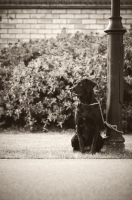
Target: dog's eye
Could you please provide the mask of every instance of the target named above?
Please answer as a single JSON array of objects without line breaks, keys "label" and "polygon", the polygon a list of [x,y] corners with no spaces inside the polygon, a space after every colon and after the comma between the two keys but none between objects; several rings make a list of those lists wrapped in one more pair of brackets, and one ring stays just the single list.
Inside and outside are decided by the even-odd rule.
[{"label": "dog's eye", "polygon": [[82,83],[79,83],[79,86],[82,86]]}]

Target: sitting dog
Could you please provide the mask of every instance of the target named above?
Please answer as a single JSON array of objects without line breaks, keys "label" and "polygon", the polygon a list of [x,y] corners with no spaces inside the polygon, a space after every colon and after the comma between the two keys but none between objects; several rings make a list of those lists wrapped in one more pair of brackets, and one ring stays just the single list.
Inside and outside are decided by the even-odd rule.
[{"label": "sitting dog", "polygon": [[73,137],[71,141],[72,145],[74,151],[80,151],[83,153],[89,151],[93,154],[100,151],[103,146],[103,139],[100,134],[100,128],[103,124],[103,120],[101,115],[100,108],[99,104],[95,98],[93,88],[97,85],[92,81],[86,78],[79,81],[73,86],[72,90],[78,97],[80,101],[80,102],[77,107],[75,113],[75,119],[76,133]]}]

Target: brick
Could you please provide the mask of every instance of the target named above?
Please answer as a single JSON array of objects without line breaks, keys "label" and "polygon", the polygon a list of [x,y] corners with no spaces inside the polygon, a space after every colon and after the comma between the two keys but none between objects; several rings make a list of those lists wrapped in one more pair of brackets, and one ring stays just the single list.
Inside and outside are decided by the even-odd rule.
[{"label": "brick", "polygon": [[129,20],[128,18],[126,21],[126,24],[132,24],[132,19]]},{"label": "brick", "polygon": [[83,19],[82,22],[82,24],[96,24],[96,19]]},{"label": "brick", "polygon": [[74,19],[75,15],[73,14],[60,14],[60,19]]},{"label": "brick", "polygon": [[31,24],[31,28],[34,29],[41,29],[42,27],[42,29],[46,27],[46,24]]},{"label": "brick", "polygon": [[7,39],[0,39],[0,43],[7,43]]},{"label": "brick", "polygon": [[0,12],[0,16],[2,17],[3,20],[3,18],[6,19],[8,18],[7,14],[1,14]]},{"label": "brick", "polygon": [[42,30],[38,30],[38,33],[41,34],[45,34],[52,33],[52,29],[44,29]]},{"label": "brick", "polygon": [[96,30],[97,29],[96,25],[92,25],[94,24],[90,25],[89,24],[89,29]]},{"label": "brick", "polygon": [[46,23],[44,24],[48,23],[52,23],[52,19],[38,19],[38,23]]},{"label": "brick", "polygon": [[93,29],[89,30],[91,29],[87,30],[86,31],[85,33],[89,35],[92,35],[90,34],[94,35],[95,32],[96,34],[96,30],[91,30]]},{"label": "brick", "polygon": [[36,34],[37,33],[37,29],[25,29],[24,28],[23,33],[28,34],[32,34],[30,33]]},{"label": "brick", "polygon": [[8,33],[22,33],[22,29],[10,29],[9,28]]},{"label": "brick", "polygon": [[18,42],[18,39],[8,39],[8,43],[14,43]]},{"label": "brick", "polygon": [[23,9],[23,13],[28,14],[37,13],[37,10],[35,9]]},{"label": "brick", "polygon": [[95,31],[96,34],[96,31],[99,35],[104,35],[105,34],[104,30],[99,30]]},{"label": "brick", "polygon": [[110,14],[111,10],[110,12],[110,8],[109,10],[103,9],[97,9],[96,12],[98,14]]},{"label": "brick", "polygon": [[57,30],[53,30],[53,34],[56,34],[61,33],[62,30],[60,29],[55,29]]},{"label": "brick", "polygon": [[0,33],[7,33],[7,29],[0,29]]},{"label": "brick", "polygon": [[31,40],[29,39],[20,39],[24,42],[29,42]]},{"label": "brick", "polygon": [[92,31],[88,28],[89,29],[85,29],[84,28],[83,33],[88,34],[92,33],[90,32]]},{"label": "brick", "polygon": [[67,19],[67,23],[70,24],[81,24],[82,22],[82,20],[80,19]]},{"label": "brick", "polygon": [[20,23],[22,23],[22,19],[9,19],[9,23],[15,24]]},{"label": "brick", "polygon": [[103,19],[103,13],[102,15],[100,14],[90,14],[90,18],[93,19]]},{"label": "brick", "polygon": [[96,22],[97,20],[97,24],[108,24],[108,20],[106,19],[97,19]]},{"label": "brick", "polygon": [[57,34],[49,34],[44,37],[48,39],[52,38],[56,38]]},{"label": "brick", "polygon": [[26,23],[24,24],[28,23],[28,24],[32,23],[34,23],[32,24],[37,23],[37,19],[23,19],[23,23]]},{"label": "brick", "polygon": [[127,19],[132,19],[132,15],[129,14],[125,14],[121,17]]},{"label": "brick", "polygon": [[8,47],[8,44],[0,44],[0,48]]},{"label": "brick", "polygon": [[66,19],[53,19],[53,23],[56,24],[63,24],[64,23],[65,24],[66,23]]},{"label": "brick", "polygon": [[126,19],[122,19],[122,21],[121,19],[122,23],[126,24],[124,23],[126,23]]},{"label": "brick", "polygon": [[45,18],[45,14],[31,14],[31,18],[34,19],[41,19]]},{"label": "brick", "polygon": [[69,14],[80,14],[81,13],[81,9],[68,9],[65,11]]},{"label": "brick", "polygon": [[15,14],[2,14],[2,18],[7,19],[13,18],[14,19],[15,18]]},{"label": "brick", "polygon": [[1,28],[15,28],[17,26],[14,24],[1,24]]},{"label": "brick", "polygon": [[46,28],[49,29],[59,29],[59,24],[46,24]]},{"label": "brick", "polygon": [[83,9],[82,12],[82,14],[92,14],[93,12],[93,14],[97,12],[95,10]]},{"label": "brick", "polygon": [[128,14],[132,14],[132,8],[131,10],[127,10],[126,13]]},{"label": "brick", "polygon": [[28,34],[16,34],[16,38],[21,39],[22,38],[26,38],[24,39],[29,38],[30,38],[30,35]]},{"label": "brick", "polygon": [[30,28],[30,24],[16,24],[16,28],[22,28],[26,29]]},{"label": "brick", "polygon": [[0,21],[1,24],[8,23],[8,19],[3,19],[2,17],[2,21]]},{"label": "brick", "polygon": [[0,9],[0,14],[7,14],[8,10],[7,12],[7,9]]},{"label": "brick", "polygon": [[130,24],[124,24],[124,26],[122,27],[125,27],[128,31],[130,28]]},{"label": "brick", "polygon": [[77,24],[75,24],[75,29],[89,29],[89,25]]},{"label": "brick", "polygon": [[22,9],[9,9],[8,12],[10,14],[17,14],[22,13]]},{"label": "brick", "polygon": [[110,15],[106,14],[104,14],[103,17],[105,19],[109,19],[110,17]]},{"label": "brick", "polygon": [[12,38],[15,38],[15,34],[1,34],[1,38],[10,38],[8,39]]},{"label": "brick", "polygon": [[59,25],[62,30],[64,28],[69,29],[74,29],[74,24],[62,24],[60,25]]},{"label": "brick", "polygon": [[89,28],[92,29],[100,29],[98,30],[103,29],[104,29],[104,25],[100,25],[96,24],[97,25],[90,25]]},{"label": "brick", "polygon": [[30,14],[16,14],[16,18],[24,19],[25,18],[30,18]]},{"label": "brick", "polygon": [[50,9],[38,9],[37,12],[39,14],[48,14],[52,13],[52,10]]},{"label": "brick", "polygon": [[16,18],[16,14],[8,14],[7,18],[9,19],[13,19],[12,20]]},{"label": "brick", "polygon": [[72,29],[70,29],[66,31],[69,33],[74,34],[78,31],[79,31],[81,30],[75,29],[70,30]]},{"label": "brick", "polygon": [[31,39],[44,39],[44,35],[42,34],[31,34]]},{"label": "brick", "polygon": [[66,9],[54,9],[53,8],[52,13],[58,13],[63,14],[61,13],[66,13]]},{"label": "brick", "polygon": [[127,11],[125,10],[120,10],[121,15],[124,14],[126,14]]},{"label": "brick", "polygon": [[60,15],[58,14],[45,14],[45,18],[49,18],[58,19],[60,18]]},{"label": "brick", "polygon": [[87,14],[82,14],[78,15],[80,14],[75,14],[75,19],[80,19],[78,18],[83,19],[88,19],[89,17],[89,15]]}]

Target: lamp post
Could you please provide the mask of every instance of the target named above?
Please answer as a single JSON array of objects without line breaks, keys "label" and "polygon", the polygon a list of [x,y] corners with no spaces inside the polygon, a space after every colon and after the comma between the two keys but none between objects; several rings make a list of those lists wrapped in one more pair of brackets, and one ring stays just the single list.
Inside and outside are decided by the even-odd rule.
[{"label": "lamp post", "polygon": [[[107,82],[107,110],[106,121],[112,125],[120,131],[122,131],[122,114],[123,94],[123,69],[124,51],[123,38],[123,34],[127,31],[123,28],[120,15],[120,0],[111,0],[111,17],[109,18],[109,22],[108,26],[105,30],[108,36],[108,51],[107,64],[108,68],[107,77],[108,75]],[[109,128],[107,128],[106,135],[106,140],[109,142],[120,143],[124,143],[124,139],[122,135]]]}]

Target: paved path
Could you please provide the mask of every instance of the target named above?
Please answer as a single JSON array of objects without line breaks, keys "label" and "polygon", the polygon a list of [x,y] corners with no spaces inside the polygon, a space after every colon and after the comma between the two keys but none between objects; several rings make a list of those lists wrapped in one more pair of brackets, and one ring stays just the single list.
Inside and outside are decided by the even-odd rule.
[{"label": "paved path", "polygon": [[112,160],[102,159],[98,160],[94,159],[85,160],[79,159],[81,160],[68,159],[70,160],[0,160],[0,200],[130,200],[132,196],[132,160]]}]

